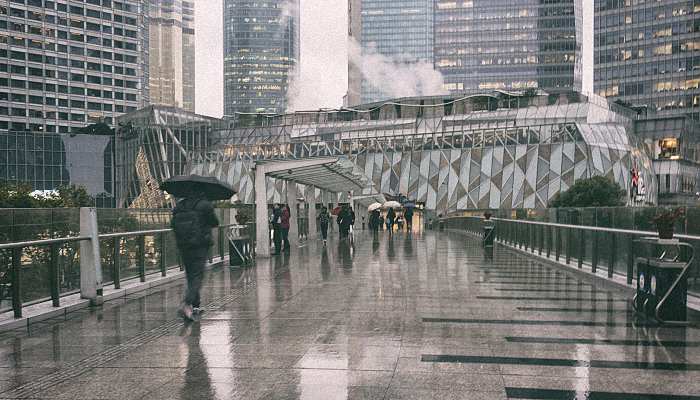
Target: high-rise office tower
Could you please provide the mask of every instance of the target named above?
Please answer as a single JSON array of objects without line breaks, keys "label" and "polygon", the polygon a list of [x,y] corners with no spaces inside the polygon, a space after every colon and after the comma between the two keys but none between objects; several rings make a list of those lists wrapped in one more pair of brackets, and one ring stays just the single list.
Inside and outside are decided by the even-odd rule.
[{"label": "high-rise office tower", "polygon": [[149,9],[149,78],[150,102],[154,104],[174,106],[194,112],[195,59],[194,25],[194,3],[186,1],[158,0],[150,0]]},{"label": "high-rise office tower", "polygon": [[[427,60],[442,77],[442,91],[433,88],[437,92],[457,93],[482,90],[504,89],[585,90],[583,67],[584,19],[589,19],[592,26],[592,11],[588,17],[583,11],[585,0],[539,1],[485,0],[401,0],[397,1],[379,0],[349,0],[350,36],[362,45],[362,57],[366,56],[367,50],[376,48],[379,53],[391,57],[398,62],[405,60]],[[347,103],[373,101],[388,97],[368,86],[365,72],[351,58],[349,69],[349,86]]]},{"label": "high-rise office tower", "polygon": [[135,110],[145,104],[148,96],[143,86],[144,69],[148,62],[144,58],[143,44],[147,42],[148,28],[143,17],[142,1],[126,0],[96,0],[80,1],[22,0],[0,2],[0,130],[59,132],[69,132],[88,124],[102,121],[111,124],[118,115]]},{"label": "high-rise office tower", "polygon": [[700,113],[700,0],[628,1],[605,1],[595,0],[595,91],[600,95],[630,104],[647,106],[658,115],[675,115],[694,114],[696,118]]},{"label": "high-rise office tower", "polygon": [[479,0],[435,0],[435,68],[444,75],[446,89],[453,93],[467,90],[524,89],[528,88],[549,90],[566,89],[582,90],[583,11],[582,6],[583,0],[545,1]]},{"label": "high-rise office tower", "polygon": [[262,2],[256,2],[249,0],[224,0],[224,114],[229,117],[239,113],[284,113],[287,106],[287,93],[292,75],[299,59],[299,23],[300,17],[299,0],[270,0]]},{"label": "high-rise office tower", "polygon": [[638,135],[642,137],[651,153],[659,190],[659,202],[663,204],[697,204],[697,193],[700,189],[700,142],[698,120],[700,116],[700,0],[634,0],[595,0],[595,63],[594,76],[596,93],[609,99],[637,109],[640,114],[636,129]]},{"label": "high-rise office tower", "polygon": [[[348,104],[368,103],[385,99],[392,96],[383,89],[381,83],[376,80],[366,78],[377,63],[394,63],[405,66],[422,62],[432,64],[433,56],[433,0],[348,0],[350,49]],[[367,59],[374,60],[367,63]]]}]

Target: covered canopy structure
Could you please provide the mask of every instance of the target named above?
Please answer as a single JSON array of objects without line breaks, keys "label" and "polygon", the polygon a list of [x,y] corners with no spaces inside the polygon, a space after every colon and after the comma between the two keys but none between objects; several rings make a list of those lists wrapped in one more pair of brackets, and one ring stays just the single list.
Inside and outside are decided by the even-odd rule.
[{"label": "covered canopy structure", "polygon": [[[270,257],[269,233],[270,232],[267,196],[267,181],[268,177],[333,192],[349,192],[365,190],[372,185],[371,181],[348,160],[341,157],[318,157],[312,158],[292,160],[288,159],[276,160],[260,160],[255,163],[255,191],[257,256]],[[296,185],[288,185],[287,200],[291,210],[295,210],[298,196]],[[309,208],[309,232],[316,232],[316,213],[315,205]],[[291,218],[289,237],[293,239],[298,236],[297,218]]]}]

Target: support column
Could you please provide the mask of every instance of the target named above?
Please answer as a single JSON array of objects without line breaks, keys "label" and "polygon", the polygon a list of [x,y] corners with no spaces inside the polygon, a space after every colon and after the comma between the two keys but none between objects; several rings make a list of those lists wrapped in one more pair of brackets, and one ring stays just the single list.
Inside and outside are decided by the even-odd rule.
[{"label": "support column", "polygon": [[316,187],[311,187],[307,189],[307,193],[311,194],[306,196],[306,201],[309,207],[308,218],[308,230],[307,234],[309,239],[314,238],[317,232],[317,224],[316,217],[317,219],[316,204]]},{"label": "support column", "polygon": [[256,256],[261,257],[270,257],[270,232],[268,212],[266,186],[266,173],[265,169],[261,167],[257,167],[255,173],[255,179],[254,186],[255,190],[256,224]]},{"label": "support column", "polygon": [[80,241],[80,254],[81,298],[88,299],[92,305],[98,305],[102,303],[102,299],[103,289],[100,247],[99,246],[98,230],[96,209],[84,207],[80,209],[80,236],[86,237],[90,237],[90,240]]},{"label": "support column", "polygon": [[298,245],[299,241],[298,235],[299,231],[298,219],[299,213],[297,209],[298,201],[298,192],[297,183],[288,180],[287,185],[287,203],[290,209],[290,222],[289,237],[290,243],[294,245]]}]

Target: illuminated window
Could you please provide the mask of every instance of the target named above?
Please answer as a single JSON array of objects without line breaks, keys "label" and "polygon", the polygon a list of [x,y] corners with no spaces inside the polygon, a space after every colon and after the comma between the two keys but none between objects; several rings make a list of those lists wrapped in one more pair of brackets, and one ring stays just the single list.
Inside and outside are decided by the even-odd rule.
[{"label": "illuminated window", "polygon": [[659,141],[659,147],[660,149],[659,158],[666,159],[677,159],[680,155],[679,142],[677,138],[664,138]]}]

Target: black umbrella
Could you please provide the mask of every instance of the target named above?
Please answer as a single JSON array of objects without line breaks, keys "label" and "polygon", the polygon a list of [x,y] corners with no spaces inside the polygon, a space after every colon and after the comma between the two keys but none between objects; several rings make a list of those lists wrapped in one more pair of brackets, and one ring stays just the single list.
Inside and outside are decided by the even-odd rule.
[{"label": "black umbrella", "polygon": [[236,192],[227,184],[222,182],[216,178],[196,175],[189,175],[187,176],[175,176],[165,181],[160,185],[160,189],[165,191],[173,196],[181,198],[194,196],[202,193],[208,200],[226,200],[231,198]]}]

